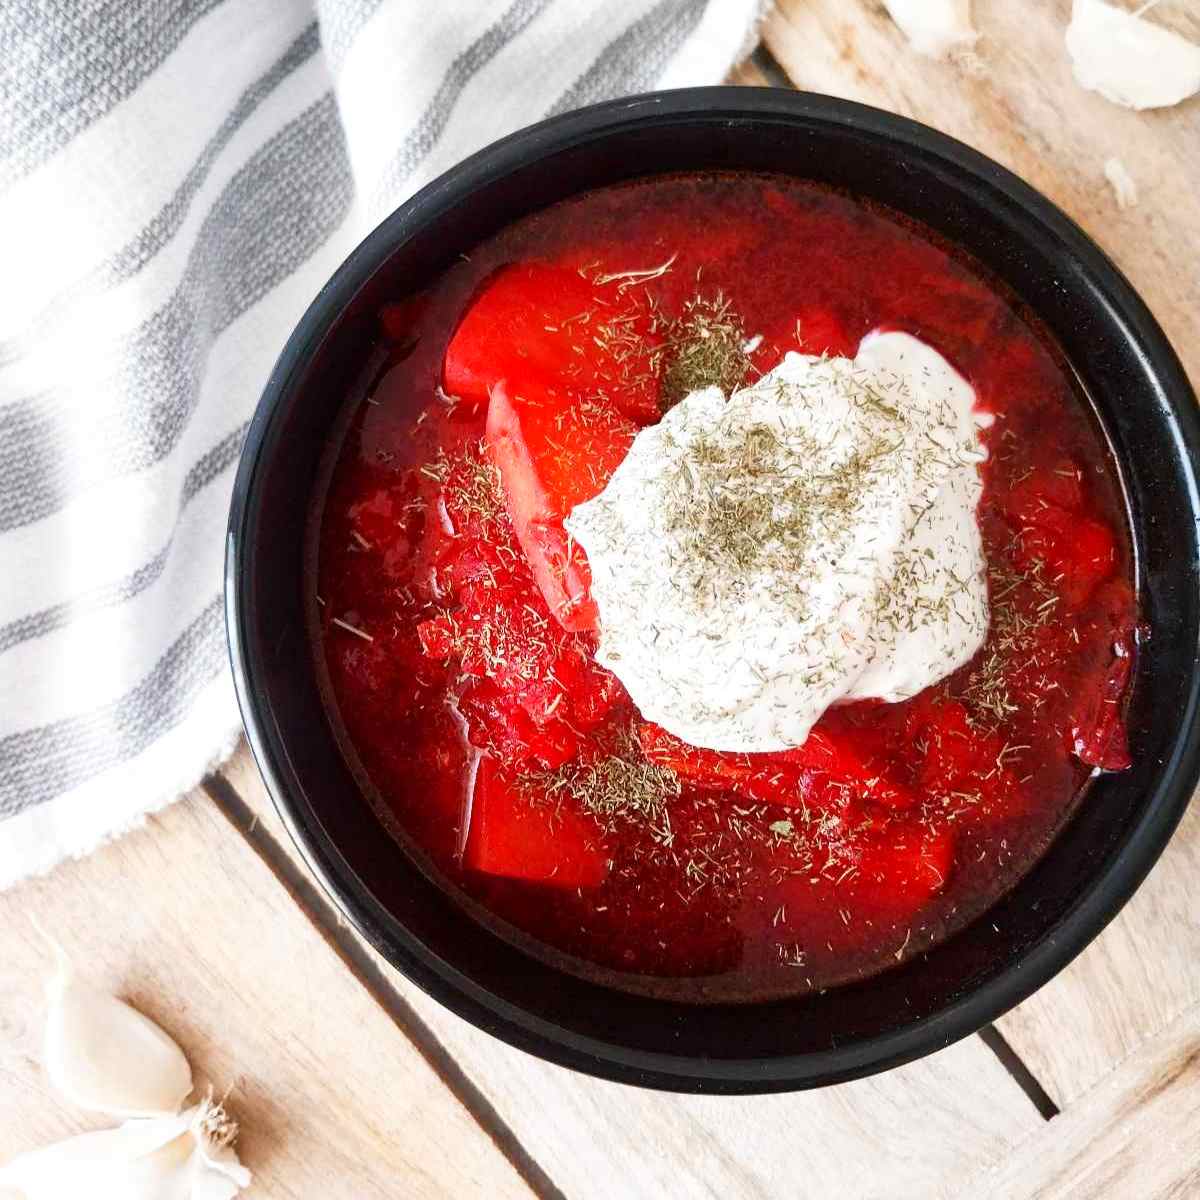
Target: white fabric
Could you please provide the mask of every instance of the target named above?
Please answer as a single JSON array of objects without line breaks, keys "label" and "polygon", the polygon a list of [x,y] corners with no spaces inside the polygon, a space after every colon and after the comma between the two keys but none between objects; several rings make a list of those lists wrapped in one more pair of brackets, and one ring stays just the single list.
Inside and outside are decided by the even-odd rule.
[{"label": "white fabric", "polygon": [[8,0],[0,9],[0,261],[5,265],[0,300],[0,888],[91,849],[182,794],[233,749],[239,728],[228,672],[220,599],[224,523],[239,443],[267,373],[300,314],[340,261],[389,209],[469,152],[549,113],[648,88],[720,82],[751,45],[764,0],[448,0],[187,0],[165,7],[157,0]]}]

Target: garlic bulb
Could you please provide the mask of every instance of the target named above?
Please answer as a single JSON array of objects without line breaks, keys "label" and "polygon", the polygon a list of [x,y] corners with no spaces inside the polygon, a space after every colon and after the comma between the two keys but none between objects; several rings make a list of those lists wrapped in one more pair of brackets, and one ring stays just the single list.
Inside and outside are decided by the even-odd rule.
[{"label": "garlic bulb", "polygon": [[180,1047],[153,1022],[117,998],[97,990],[80,980],[57,945],[58,969],[48,986],[49,1008],[44,1045],[44,1065],[53,1084],[68,1100],[82,1108],[119,1117],[139,1117],[177,1113],[192,1088],[192,1071]]},{"label": "garlic bulb", "polygon": [[219,1106],[207,1100],[181,1114],[129,1121],[117,1129],[87,1133],[20,1156],[0,1170],[0,1185],[18,1189],[27,1200],[166,1200],[232,1200],[252,1179],[228,1144],[237,1131]]},{"label": "garlic bulb", "polygon": [[1114,103],[1136,109],[1171,106],[1200,91],[1200,46],[1161,26],[1101,0],[1074,0],[1072,16],[1066,35],[1066,45],[1077,82],[1086,89],[1096,91]]},{"label": "garlic bulb", "polygon": [[972,24],[970,13],[970,0],[884,0],[886,10],[917,52],[932,58],[945,58],[951,51],[970,48],[979,36]]}]

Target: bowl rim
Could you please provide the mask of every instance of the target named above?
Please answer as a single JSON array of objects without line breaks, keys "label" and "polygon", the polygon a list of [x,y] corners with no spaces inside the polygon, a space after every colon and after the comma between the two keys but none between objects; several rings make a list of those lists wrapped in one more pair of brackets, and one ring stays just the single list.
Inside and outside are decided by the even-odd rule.
[{"label": "bowl rim", "polygon": [[439,958],[409,932],[360,882],[306,799],[292,795],[285,781],[285,757],[257,688],[245,639],[244,559],[252,550],[243,534],[254,508],[259,454],[280,402],[301,380],[332,325],[371,277],[425,217],[466,197],[487,179],[510,172],[530,159],[636,125],[694,119],[717,121],[802,119],[888,139],[904,152],[918,151],[991,188],[1062,242],[1101,291],[1141,349],[1167,402],[1194,480],[1188,499],[1193,513],[1200,512],[1194,481],[1200,474],[1200,411],[1182,366],[1162,330],[1125,276],[1081,228],[1041,193],[979,151],[916,121],[848,100],[785,89],[718,86],[655,92],[605,102],[549,118],[485,147],[425,186],[383,220],[349,255],[308,306],[273,367],[246,434],[234,484],[226,542],[225,611],[234,685],[248,741],[275,807],[310,871],[357,931],[408,978],[451,1011],[503,1040],[546,1060],[615,1081],[677,1091],[741,1094],[789,1090],[841,1082],[900,1065],[967,1037],[1021,1002],[1069,963],[1112,919],[1148,874],[1184,814],[1200,773],[1200,667],[1194,667],[1179,735],[1144,812],[1125,840],[1059,922],[989,978],[934,1013],[877,1035],[823,1051],[765,1059],[713,1059],[639,1050],[569,1031],[497,997]]}]

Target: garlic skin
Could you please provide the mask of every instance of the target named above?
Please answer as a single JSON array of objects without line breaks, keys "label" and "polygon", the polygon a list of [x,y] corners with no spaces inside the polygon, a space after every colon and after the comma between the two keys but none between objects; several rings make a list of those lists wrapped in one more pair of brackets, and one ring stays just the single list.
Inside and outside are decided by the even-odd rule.
[{"label": "garlic skin", "polygon": [[49,1008],[44,1043],[44,1064],[52,1084],[79,1108],[124,1118],[176,1115],[193,1087],[191,1068],[181,1049],[162,1029],[124,1002],[81,981],[57,946],[58,969],[48,985]]},{"label": "garlic skin", "polygon": [[974,45],[979,36],[972,23],[970,12],[970,0],[883,0],[889,14],[917,52],[931,58],[944,59],[954,50],[967,49]]},{"label": "garlic skin", "polygon": [[1120,158],[1113,156],[1107,159],[1103,166],[1104,175],[1113,190],[1118,208],[1122,210],[1135,206],[1139,198],[1136,182]]},{"label": "garlic skin", "polygon": [[0,1170],[0,1185],[17,1189],[28,1200],[187,1200],[232,1200],[252,1179],[227,1142],[236,1128],[229,1124],[221,1107],[206,1100],[181,1114],[129,1121],[117,1129],[88,1133],[21,1155]]},{"label": "garlic skin", "polygon": [[1077,82],[1085,89],[1095,91],[1114,103],[1137,110],[1175,105],[1200,91],[1200,47],[1166,28],[1101,0],[1074,0],[1071,20],[1066,33],[1066,46]]}]

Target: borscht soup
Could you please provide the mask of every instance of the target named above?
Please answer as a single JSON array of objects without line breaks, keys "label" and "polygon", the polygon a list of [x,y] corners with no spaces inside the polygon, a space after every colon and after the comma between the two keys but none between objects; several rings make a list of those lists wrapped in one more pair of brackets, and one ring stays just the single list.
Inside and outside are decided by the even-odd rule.
[{"label": "borscht soup", "polygon": [[734,173],[658,177],[587,192],[516,222],[460,257],[426,290],[385,304],[319,480],[308,581],[314,647],[327,705],[346,755],[389,833],[478,920],[555,966],[628,990],[698,1002],[758,999],[827,988],[904,963],[980,915],[1035,862],[1099,773],[1129,766],[1123,710],[1138,639],[1129,536],[1119,480],[1101,431],[1068,365],[1033,317],[964,253],[897,213],[791,177]]}]

